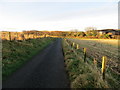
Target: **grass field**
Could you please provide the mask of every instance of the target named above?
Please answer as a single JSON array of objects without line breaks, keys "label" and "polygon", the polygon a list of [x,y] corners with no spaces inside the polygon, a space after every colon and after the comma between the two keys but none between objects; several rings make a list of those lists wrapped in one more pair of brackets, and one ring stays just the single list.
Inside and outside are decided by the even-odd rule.
[{"label": "grass field", "polygon": [[3,41],[2,44],[3,44],[2,55],[3,59],[2,57],[2,72],[3,80],[4,80],[14,72],[18,69],[29,60],[30,60],[31,56],[32,57],[38,52],[43,49],[55,39],[53,38],[42,38],[40,39],[33,39],[22,41],[15,41],[9,42],[11,41]]},{"label": "grass field", "polygon": [[[84,39],[68,39],[65,41],[63,41],[64,56],[65,56],[66,69],[68,73],[72,88],[120,88],[120,81],[119,76],[120,74],[119,69],[118,48],[118,41],[114,40],[116,41],[109,40],[111,41],[106,40],[102,40]],[[106,78],[104,81],[102,78],[101,70],[101,66],[102,56],[106,56],[108,57],[107,66],[106,74]],[[87,48],[87,59],[86,57],[87,62],[84,62],[83,57],[83,48]],[[80,48],[81,49],[76,50],[75,47],[71,46],[72,42],[79,44]],[[93,62],[93,58],[96,58],[98,64],[94,64]]]}]

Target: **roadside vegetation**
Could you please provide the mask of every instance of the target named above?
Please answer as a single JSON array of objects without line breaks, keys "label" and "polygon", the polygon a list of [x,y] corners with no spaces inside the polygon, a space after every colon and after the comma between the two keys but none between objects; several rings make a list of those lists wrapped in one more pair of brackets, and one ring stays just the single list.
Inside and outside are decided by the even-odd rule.
[{"label": "roadside vegetation", "polygon": [[[101,57],[99,57],[99,55],[101,56],[101,53],[97,53],[98,57],[98,59],[96,56],[97,61],[95,62],[93,57],[96,53],[94,49],[91,47],[90,46],[94,45],[96,43],[99,46],[98,42],[93,41],[91,41],[95,43],[91,43],[90,43],[89,39],[88,41],[71,39],[65,39],[67,40],[63,40],[63,44],[64,58],[65,62],[66,70],[67,71],[70,82],[70,87],[73,88],[120,88],[120,82],[119,75],[120,75],[118,70],[119,70],[118,66],[118,58],[117,60],[113,59],[112,58],[113,62],[110,64],[111,63],[107,63],[106,73],[105,75],[105,79],[102,78],[102,74],[101,69],[102,65],[101,64]],[[90,49],[94,51],[91,51],[87,52],[86,63],[83,58],[84,58],[83,48],[87,48],[87,50]],[[107,53],[104,55],[108,54],[110,58],[111,57],[115,54],[116,55],[118,54],[116,54],[113,49],[115,48],[115,50],[118,49],[113,46],[111,46],[111,49],[108,46],[107,48],[108,49],[113,50],[113,54],[112,56]],[[106,48],[103,48],[105,44],[101,43],[103,46],[101,49],[100,47],[98,51],[98,48],[97,51],[105,53],[105,52],[101,50],[107,49]],[[73,42],[75,43],[79,43],[79,49],[76,49],[76,45],[73,46]],[[117,69],[113,69],[113,71],[109,68],[112,68],[113,65],[112,64],[116,65],[116,67]],[[108,43],[107,45],[109,45]],[[89,47],[87,47],[88,45]],[[115,56],[117,57],[119,56]],[[115,60],[115,62],[113,61]]]},{"label": "roadside vegetation", "polygon": [[23,40],[32,39],[44,37],[51,37],[66,38],[81,38],[88,39],[86,38],[90,39],[88,38],[95,39],[120,39],[120,31],[119,29],[115,30],[117,29],[109,29],[97,30],[97,28],[93,27],[88,27],[84,29],[86,30],[84,31],[80,31],[76,29],[69,31],[41,31],[33,30],[29,31],[17,32],[12,32],[4,31],[0,32],[2,33],[2,40]]},{"label": "roadside vegetation", "polygon": [[49,44],[55,40],[54,38],[40,38],[36,39],[32,39],[24,40],[17,41],[13,40],[11,41],[7,40],[3,40],[2,43],[3,47],[2,52],[2,72],[3,80],[4,80],[14,72],[18,69],[35,55],[40,51],[42,50]]}]

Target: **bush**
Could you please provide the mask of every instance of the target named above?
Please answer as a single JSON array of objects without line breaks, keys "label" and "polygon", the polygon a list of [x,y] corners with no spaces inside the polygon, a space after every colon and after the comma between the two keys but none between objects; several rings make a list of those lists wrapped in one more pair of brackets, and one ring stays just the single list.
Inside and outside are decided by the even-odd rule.
[{"label": "bush", "polygon": [[99,37],[101,38],[105,38],[103,39],[110,38],[112,37],[108,34],[104,34]]}]

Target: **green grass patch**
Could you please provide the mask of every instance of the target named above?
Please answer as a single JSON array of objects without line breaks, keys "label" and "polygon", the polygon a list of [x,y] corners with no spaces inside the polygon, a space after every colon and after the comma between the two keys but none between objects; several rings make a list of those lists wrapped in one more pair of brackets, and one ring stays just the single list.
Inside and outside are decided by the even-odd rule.
[{"label": "green grass patch", "polygon": [[49,44],[55,40],[54,38],[42,38],[38,39],[33,39],[22,41],[15,41],[9,42],[11,41],[4,41],[2,42],[3,46],[2,53],[3,51],[2,55],[3,59],[2,60],[2,74],[3,80],[6,80],[9,76],[23,65],[35,55],[42,50]]}]

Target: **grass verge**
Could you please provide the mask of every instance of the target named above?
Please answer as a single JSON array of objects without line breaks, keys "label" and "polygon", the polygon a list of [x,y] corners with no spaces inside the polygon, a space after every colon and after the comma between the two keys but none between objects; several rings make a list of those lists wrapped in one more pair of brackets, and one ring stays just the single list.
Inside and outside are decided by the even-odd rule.
[{"label": "grass verge", "polygon": [[40,51],[42,50],[49,44],[54,40],[56,39],[52,38],[41,38],[39,39],[33,39],[22,41],[15,41],[9,42],[11,41],[3,41],[2,43],[3,47],[2,52],[2,76],[3,78],[1,79],[5,80],[14,72],[18,69],[35,55]]},{"label": "grass verge", "polygon": [[67,72],[69,76],[70,84],[71,88],[120,88],[120,86],[118,85],[120,85],[119,81],[115,80],[117,79],[115,78],[110,74],[112,73],[106,72],[106,79],[104,80],[103,81],[102,76],[100,68],[96,67],[98,66],[94,64],[92,59],[87,57],[87,62],[84,62],[83,58],[82,54],[83,56],[83,52],[82,52],[78,50],[79,52],[79,54],[77,53],[75,49],[70,46],[69,43],[64,40],[63,41],[63,48],[65,60],[65,64]]}]

